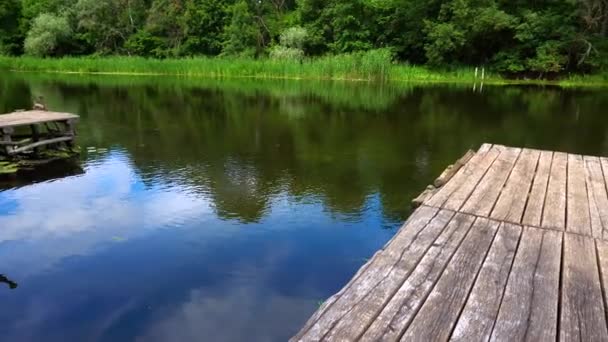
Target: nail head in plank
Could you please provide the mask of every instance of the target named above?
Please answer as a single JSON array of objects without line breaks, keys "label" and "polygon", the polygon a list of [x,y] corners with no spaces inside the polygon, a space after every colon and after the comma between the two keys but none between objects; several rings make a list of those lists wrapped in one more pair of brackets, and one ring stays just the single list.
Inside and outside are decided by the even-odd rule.
[{"label": "nail head in plank", "polygon": [[608,341],[608,332],[599,275],[598,263],[594,241],[592,238],[574,234],[566,234],[564,238],[564,255],[562,277],[562,284],[560,330],[560,341]]},{"label": "nail head in plank", "polygon": [[467,236],[455,254],[434,288],[407,330],[401,340],[405,341],[418,340],[422,341],[447,340],[466,301],[477,274],[483,262],[496,233],[499,223],[483,218],[477,218]]},{"label": "nail head in plank", "polygon": [[525,228],[517,251],[497,318],[493,329],[491,341],[546,341],[555,340],[557,333],[559,286],[562,232],[533,228]]},{"label": "nail head in plank", "polygon": [[507,223],[503,223],[500,227],[469,297],[452,335],[451,340],[456,341],[489,341],[498,312],[516,251],[522,229],[520,226]]}]

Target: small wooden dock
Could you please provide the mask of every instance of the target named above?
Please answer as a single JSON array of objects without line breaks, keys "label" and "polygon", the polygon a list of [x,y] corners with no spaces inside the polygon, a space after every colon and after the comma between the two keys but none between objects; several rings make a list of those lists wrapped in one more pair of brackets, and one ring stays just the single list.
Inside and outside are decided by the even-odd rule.
[{"label": "small wooden dock", "polygon": [[608,341],[607,317],[608,255],[608,159],[596,157],[485,144],[467,159],[440,188],[427,192],[426,198],[389,243],[366,263],[343,289],[326,301],[291,341],[524,341]]},{"label": "small wooden dock", "polygon": [[[31,151],[42,146],[56,145],[62,143],[71,146],[75,136],[75,126],[79,117],[73,114],[67,113],[53,112],[41,110],[32,110],[30,111],[23,111],[0,115],[0,153],[10,156]],[[15,132],[18,127],[29,127],[30,131],[26,134]]]}]

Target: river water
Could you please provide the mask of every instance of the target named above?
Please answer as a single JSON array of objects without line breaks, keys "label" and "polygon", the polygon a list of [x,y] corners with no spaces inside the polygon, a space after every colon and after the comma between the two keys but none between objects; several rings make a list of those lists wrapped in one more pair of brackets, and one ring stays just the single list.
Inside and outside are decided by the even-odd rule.
[{"label": "river water", "polygon": [[0,283],[0,336],[1,341],[285,341],[299,329],[322,301],[340,289],[366,260],[393,236],[411,211],[410,203],[444,168],[466,152],[485,142],[608,156],[608,93],[603,89],[578,89],[436,85],[299,82],[295,81],[220,80],[138,77],[3,74],[0,79],[0,113],[30,107],[32,98],[43,95],[49,109],[80,114],[78,143],[82,147],[81,170],[46,170],[25,181],[0,184],[0,272],[19,284],[15,290]]}]

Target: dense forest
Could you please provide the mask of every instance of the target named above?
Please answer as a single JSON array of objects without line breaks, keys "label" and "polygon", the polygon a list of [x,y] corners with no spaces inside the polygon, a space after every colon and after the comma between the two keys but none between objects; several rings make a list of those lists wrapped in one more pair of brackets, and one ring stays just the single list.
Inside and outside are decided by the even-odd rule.
[{"label": "dense forest", "polygon": [[51,57],[91,55],[131,55],[160,58],[195,56],[238,56],[300,60],[307,57],[387,48],[397,61],[441,67],[484,65],[504,74],[519,75],[549,75],[573,72],[584,73],[606,70],[608,63],[608,0],[352,0],[348,1],[336,0],[1,0],[0,5],[0,54]]}]

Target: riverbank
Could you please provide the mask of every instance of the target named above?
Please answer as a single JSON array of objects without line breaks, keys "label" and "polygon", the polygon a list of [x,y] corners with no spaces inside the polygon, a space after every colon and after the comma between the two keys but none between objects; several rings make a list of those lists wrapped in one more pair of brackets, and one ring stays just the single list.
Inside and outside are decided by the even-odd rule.
[{"label": "riverbank", "polygon": [[[310,80],[375,81],[446,83],[470,83],[481,82],[481,69],[466,68],[438,71],[425,67],[391,62],[390,56],[380,49],[367,52],[321,57],[304,61],[236,58],[208,58],[204,57],[176,59],[150,59],[138,57],[71,57],[56,59],[28,57],[0,57],[0,70],[72,74],[154,75],[166,75],[200,77]],[[560,80],[526,79],[511,80],[486,70],[483,81],[487,84],[529,84],[571,86],[608,86],[608,74],[568,76]]]}]

